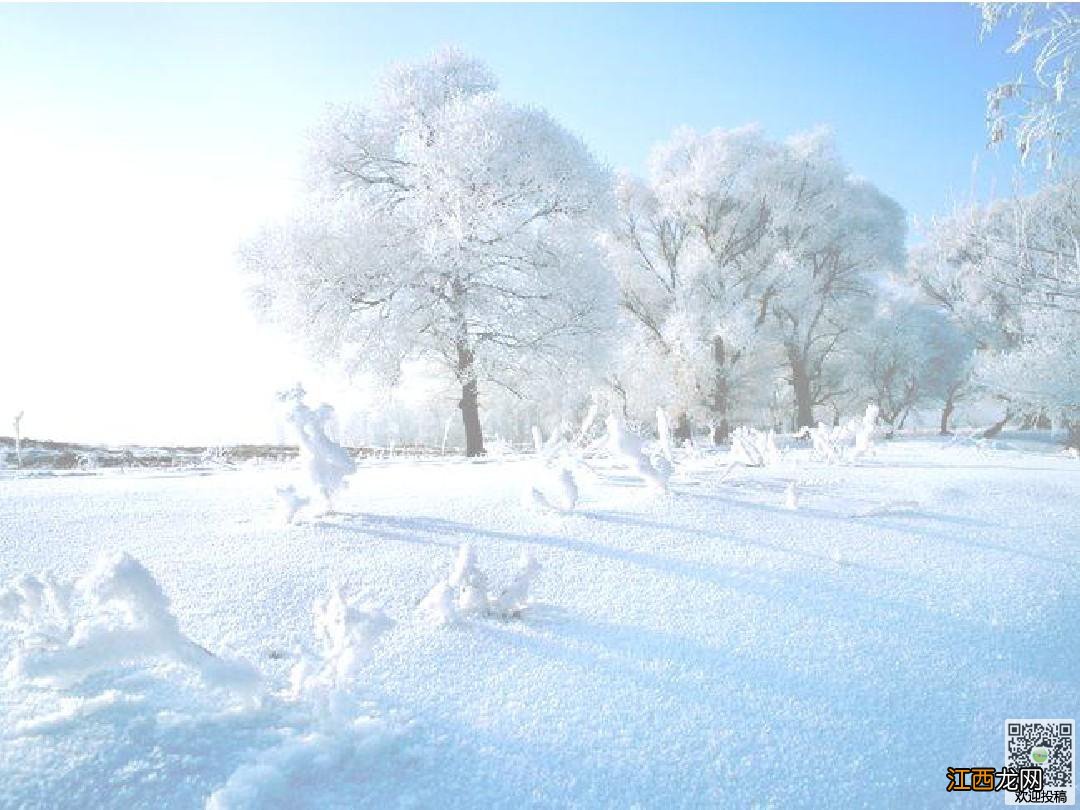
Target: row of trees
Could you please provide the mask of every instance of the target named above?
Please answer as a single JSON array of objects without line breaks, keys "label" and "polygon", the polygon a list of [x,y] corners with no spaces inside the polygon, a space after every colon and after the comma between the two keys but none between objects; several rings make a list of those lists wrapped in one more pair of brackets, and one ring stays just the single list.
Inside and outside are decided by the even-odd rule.
[{"label": "row of trees", "polygon": [[683,130],[653,150],[646,178],[611,175],[578,139],[541,111],[507,103],[484,65],[450,50],[420,64],[397,66],[385,76],[378,104],[332,115],[312,151],[311,192],[295,216],[246,244],[242,259],[255,278],[255,302],[264,316],[304,338],[314,354],[394,384],[405,370],[438,376],[455,386],[469,455],[484,452],[481,407],[502,417],[503,432],[525,432],[534,421],[568,416],[599,396],[631,417],[648,418],[659,405],[671,410],[683,435],[706,424],[721,442],[734,422],[750,421],[797,428],[874,400],[885,420],[900,426],[915,408],[941,407],[943,432],[957,404],[980,394],[998,397],[1012,413],[1044,412],[1073,419],[1080,410],[1076,312],[1080,255],[1077,183],[1070,177],[1032,197],[967,211],[935,224],[922,247],[907,255],[902,208],[867,181],[851,175],[824,130],[776,142],[754,128],[697,133]]}]

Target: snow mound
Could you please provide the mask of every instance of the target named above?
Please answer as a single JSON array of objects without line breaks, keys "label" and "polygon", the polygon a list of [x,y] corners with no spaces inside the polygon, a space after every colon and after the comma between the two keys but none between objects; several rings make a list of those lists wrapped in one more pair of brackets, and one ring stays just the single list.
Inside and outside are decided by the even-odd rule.
[{"label": "snow mound", "polygon": [[81,580],[71,584],[57,582],[50,574],[21,576],[0,593],[0,619],[13,626],[21,637],[6,670],[11,679],[38,684],[61,686],[74,684],[94,673],[145,661],[164,660],[194,670],[207,685],[250,692],[260,682],[257,672],[243,662],[220,658],[183,634],[158,583],[142,564],[124,552],[104,555]]}]

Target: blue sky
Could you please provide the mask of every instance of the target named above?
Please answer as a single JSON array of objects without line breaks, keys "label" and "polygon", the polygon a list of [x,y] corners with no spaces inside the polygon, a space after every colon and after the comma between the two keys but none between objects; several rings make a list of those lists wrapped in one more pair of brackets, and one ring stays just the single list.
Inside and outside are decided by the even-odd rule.
[{"label": "blue sky", "polygon": [[257,149],[299,155],[303,134],[327,103],[365,98],[381,68],[390,60],[420,58],[441,44],[455,44],[489,62],[510,98],[547,108],[616,167],[640,170],[651,145],[682,124],[704,129],[758,122],[777,137],[822,123],[832,126],[853,169],[878,183],[914,214],[927,215],[970,193],[973,158],[981,157],[980,177],[1009,180],[1012,162],[984,154],[983,95],[991,84],[1018,71],[1017,60],[1004,56],[1001,39],[979,45],[977,10],[966,4],[731,5],[704,5],[92,6],[30,6],[1,8],[3,89],[29,107],[51,107],[54,113],[120,139],[192,147]]},{"label": "blue sky", "polygon": [[[510,99],[546,108],[614,167],[642,172],[650,146],[682,125],[705,129],[757,122],[777,138],[821,124],[832,126],[848,164],[921,218],[948,209],[972,193],[1006,192],[1013,178],[1014,156],[986,154],[982,104],[986,88],[1020,70],[1001,37],[980,46],[977,11],[969,5],[489,5],[303,6],[281,5],[0,6],[0,213],[8,234],[0,243],[0,273],[8,299],[35,303],[8,310],[0,321],[0,345],[12,347],[0,391],[0,414],[25,407],[30,435],[114,441],[199,442],[266,438],[271,417],[259,411],[275,387],[310,373],[286,342],[275,343],[251,320],[235,268],[235,247],[258,223],[287,209],[299,175],[305,136],[328,104],[368,99],[378,73],[392,60],[422,58],[441,45],[454,44],[490,63]],[[90,392],[71,408],[71,391]]]}]

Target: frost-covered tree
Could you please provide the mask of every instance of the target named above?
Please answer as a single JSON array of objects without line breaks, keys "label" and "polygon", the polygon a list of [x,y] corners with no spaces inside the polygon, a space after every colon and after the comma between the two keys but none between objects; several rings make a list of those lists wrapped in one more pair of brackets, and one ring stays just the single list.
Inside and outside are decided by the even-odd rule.
[{"label": "frost-covered tree", "polygon": [[827,132],[820,130],[790,139],[784,144],[784,159],[776,165],[772,183],[774,200],[773,229],[776,251],[761,296],[761,307],[768,312],[770,333],[783,349],[788,377],[794,395],[797,427],[814,425],[814,407],[825,402],[840,390],[846,349],[853,333],[871,313],[875,279],[902,267],[906,228],[902,208],[870,183],[851,175],[840,159]]},{"label": "frost-covered tree", "polygon": [[941,408],[940,433],[948,434],[949,420],[969,381],[973,345],[942,309],[919,297],[916,290],[902,288],[879,294],[873,318],[859,331],[848,371],[854,401],[868,398],[878,407],[880,419],[893,428],[902,429],[909,414],[916,408],[933,405]]},{"label": "frost-covered tree", "polygon": [[1015,24],[1015,33],[1008,49],[1009,54],[1035,54],[1026,75],[1022,71],[1016,79],[999,84],[987,93],[987,121],[991,144],[997,144],[1012,136],[1023,163],[1034,153],[1042,157],[1048,169],[1052,169],[1071,155],[1080,123],[1080,103],[1073,74],[1080,54],[1080,14],[1073,3],[980,3],[983,39],[1006,25]]},{"label": "frost-covered tree", "polygon": [[[699,133],[683,129],[652,151],[647,182],[621,177],[617,190],[618,218],[608,243],[609,258],[619,280],[621,309],[636,340],[632,340],[621,380],[640,389],[641,377],[648,377],[655,399],[641,405],[674,405],[680,414],[677,436],[686,438],[688,414],[713,422],[716,439],[726,440],[728,422],[760,355],[751,351],[756,326],[763,317],[755,298],[770,221],[769,199],[761,180],[777,150],[756,127]],[[649,364],[650,374],[640,375],[643,361]]]},{"label": "frost-covered tree", "polygon": [[1077,383],[1077,348],[1080,333],[1080,177],[1067,176],[1032,195],[998,201],[990,205],[971,208],[934,223],[926,243],[912,253],[911,270],[927,295],[944,309],[978,350],[972,368],[972,380],[985,392],[1003,401],[1008,410],[1001,424],[1020,411],[1051,411],[1072,425],[1080,420],[1080,387]]},{"label": "frost-covered tree", "polygon": [[348,367],[381,372],[392,379],[407,361],[427,360],[457,382],[469,456],[484,452],[479,407],[482,384],[513,388],[522,378],[556,373],[575,356],[592,352],[610,311],[610,276],[603,271],[596,242],[596,232],[610,209],[610,177],[581,141],[539,109],[511,105],[496,92],[496,80],[485,66],[454,51],[445,51],[426,61],[395,66],[385,76],[375,105],[335,113],[318,137],[312,157],[314,191],[303,210],[284,226],[269,230],[243,250],[245,263],[256,276],[257,309],[305,339],[318,354],[343,360]]},{"label": "frost-covered tree", "polygon": [[830,137],[822,130],[773,143],[754,127],[704,134],[682,130],[654,150],[647,183],[625,179],[619,184],[619,222],[607,241],[609,256],[620,283],[621,308],[631,327],[628,372],[620,376],[621,385],[643,387],[659,401],[640,403],[649,409],[659,404],[679,404],[681,411],[704,413],[717,428],[717,439],[726,436],[725,425],[732,412],[770,397],[783,367],[792,387],[799,425],[812,425],[813,407],[835,394],[838,358],[853,324],[859,323],[873,293],[871,277],[897,267],[903,252],[904,224],[900,208],[867,182],[853,178],[837,156]]}]

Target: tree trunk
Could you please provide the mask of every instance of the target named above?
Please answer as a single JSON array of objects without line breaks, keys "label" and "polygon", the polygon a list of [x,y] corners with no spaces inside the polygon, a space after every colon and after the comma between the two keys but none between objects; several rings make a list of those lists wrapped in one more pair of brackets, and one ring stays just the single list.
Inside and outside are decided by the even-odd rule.
[{"label": "tree trunk", "polygon": [[1080,421],[1072,422],[1067,421],[1065,426],[1067,431],[1066,448],[1074,448],[1080,451]]},{"label": "tree trunk", "polygon": [[993,438],[1000,434],[1008,421],[1012,418],[1012,414],[1010,412],[1006,412],[1002,419],[995,423],[981,434],[981,438]]},{"label": "tree trunk", "polygon": [[951,435],[949,428],[949,421],[954,410],[955,406],[955,401],[953,395],[951,393],[946,399],[941,414],[939,431],[939,435],[946,436]]},{"label": "tree trunk", "polygon": [[462,383],[462,395],[459,405],[461,410],[466,439],[466,457],[472,457],[481,456],[485,454],[478,404],[478,387],[473,366],[473,355],[470,349],[459,344],[457,348],[458,358],[458,375]]},{"label": "tree trunk", "polygon": [[714,427],[712,437],[715,445],[722,445],[727,443],[730,435],[730,424],[726,418],[722,418]]},{"label": "tree trunk", "polygon": [[685,412],[680,412],[678,416],[674,433],[674,437],[680,447],[682,443],[692,439],[692,424],[689,418]]},{"label": "tree trunk", "polygon": [[911,411],[910,407],[905,409],[896,426],[896,430],[903,430],[906,420]]},{"label": "tree trunk", "polygon": [[478,389],[475,381],[463,383],[462,392],[462,397],[459,403],[461,409],[466,439],[466,456],[471,457],[484,455],[482,430],[479,418],[478,399]]},{"label": "tree trunk", "polygon": [[730,399],[728,381],[725,373],[726,355],[725,345],[721,337],[715,337],[713,343],[713,357],[715,365],[715,373],[712,408],[714,413],[719,416],[719,421],[714,425],[712,436],[715,445],[726,444],[730,433],[730,427],[727,417]]},{"label": "tree trunk", "polygon": [[795,362],[792,366],[792,382],[796,404],[796,428],[809,427],[814,427],[811,387],[811,381],[805,369],[801,363]]}]

